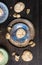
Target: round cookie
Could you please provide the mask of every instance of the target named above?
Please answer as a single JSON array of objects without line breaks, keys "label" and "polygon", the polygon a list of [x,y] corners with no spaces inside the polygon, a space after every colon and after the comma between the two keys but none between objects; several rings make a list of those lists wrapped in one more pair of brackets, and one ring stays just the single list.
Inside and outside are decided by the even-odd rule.
[{"label": "round cookie", "polygon": [[24,51],[21,57],[22,57],[22,60],[27,62],[32,60],[33,58],[33,56],[31,52],[29,51]]},{"label": "round cookie", "polygon": [[26,5],[22,2],[19,2],[15,4],[14,9],[15,12],[19,13],[24,10],[25,6]]}]

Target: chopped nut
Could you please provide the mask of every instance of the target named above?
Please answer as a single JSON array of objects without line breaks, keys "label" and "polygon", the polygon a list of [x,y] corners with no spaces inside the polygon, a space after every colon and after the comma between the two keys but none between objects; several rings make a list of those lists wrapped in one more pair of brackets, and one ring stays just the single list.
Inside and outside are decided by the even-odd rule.
[{"label": "chopped nut", "polygon": [[34,43],[31,45],[29,46],[33,47],[37,45]]},{"label": "chopped nut", "polygon": [[10,39],[10,34],[8,32],[6,35],[6,39]]},{"label": "chopped nut", "polygon": [[16,14],[16,12],[13,16],[13,17],[18,18],[22,17],[21,16],[20,14]]},{"label": "chopped nut", "polygon": [[12,56],[15,56],[15,52],[14,53],[13,51]]},{"label": "chopped nut", "polygon": [[29,45],[33,44],[35,42],[31,41],[30,41]]},{"label": "chopped nut", "polygon": [[14,16],[12,17],[15,17],[16,19],[17,15],[16,13],[12,15]]},{"label": "chopped nut", "polygon": [[20,56],[16,55],[15,56],[15,61],[19,61]]},{"label": "chopped nut", "polygon": [[11,29],[11,27],[8,27],[8,31],[12,30]]},{"label": "chopped nut", "polygon": [[30,9],[27,9],[26,12],[28,15],[30,13]]},{"label": "chopped nut", "polygon": [[17,18],[20,18],[22,16],[19,14],[17,14]]}]

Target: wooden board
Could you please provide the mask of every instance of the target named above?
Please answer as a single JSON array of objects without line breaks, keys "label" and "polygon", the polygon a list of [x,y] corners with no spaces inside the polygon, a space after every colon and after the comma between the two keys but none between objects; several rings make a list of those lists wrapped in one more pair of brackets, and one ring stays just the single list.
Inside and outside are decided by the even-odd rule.
[{"label": "wooden board", "polygon": [[[9,61],[7,65],[42,65],[40,64],[39,63],[39,59],[40,61],[39,54],[39,1],[37,0],[0,0],[2,2],[6,4],[9,10],[9,16],[7,20],[5,20],[7,21],[2,24],[0,24],[0,31],[3,31],[1,32],[0,33],[0,47],[3,47],[8,51],[9,55]],[[21,18],[24,18],[30,20],[33,24],[35,28],[36,34],[34,41],[35,41],[36,45],[36,47],[32,48],[29,46],[28,46],[24,48],[19,48],[12,45],[9,41],[5,39],[5,36],[7,32],[7,27],[10,22],[16,18],[13,17],[14,11],[14,7],[15,3],[20,2],[18,1],[23,2],[24,2],[26,7],[25,9],[28,8],[30,8],[31,11],[30,12],[28,15],[26,14],[25,10],[20,13],[21,14]],[[14,59],[14,56],[13,58],[11,54],[15,51],[15,53],[16,51],[18,55],[19,53],[20,57],[22,53],[25,49],[30,50],[32,52],[33,56],[34,56],[32,61],[30,62],[26,62],[22,61],[21,57],[20,59],[17,63]],[[11,5],[13,7],[12,10],[10,9]],[[10,15],[11,15],[11,16],[10,17]]]}]

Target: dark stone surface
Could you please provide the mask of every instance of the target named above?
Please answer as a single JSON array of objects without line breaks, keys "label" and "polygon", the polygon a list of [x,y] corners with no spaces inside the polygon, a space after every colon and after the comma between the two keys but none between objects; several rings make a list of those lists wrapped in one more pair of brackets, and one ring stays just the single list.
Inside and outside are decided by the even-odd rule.
[{"label": "dark stone surface", "polygon": [[[2,24],[0,24],[0,29],[2,32],[0,32],[0,47],[4,47],[9,52],[9,61],[7,65],[41,65],[42,64],[42,58],[41,57],[42,56],[42,43],[41,42],[42,42],[42,36],[40,36],[42,33],[39,34],[39,31],[41,31],[42,32],[42,30],[40,30],[42,25],[40,26],[40,22],[39,22],[39,0],[0,0],[1,1],[6,4],[9,9],[9,16],[5,23]],[[9,23],[10,23],[11,21],[14,20],[15,18],[14,19],[12,15],[14,14],[14,5],[15,5],[15,3],[17,3],[18,1],[21,1],[25,3],[26,7],[24,11],[20,13],[22,17],[21,18],[24,18],[30,20],[33,24],[35,28],[35,31],[36,31],[36,35],[34,40],[36,44],[36,47],[32,48],[30,46],[28,46],[24,48],[18,48],[12,45],[12,44],[10,44],[10,42],[8,40],[5,39],[5,36],[7,32],[7,27]],[[16,51],[18,55],[19,54],[21,56],[22,52],[26,49],[31,51],[33,53],[33,56],[34,56],[33,60],[31,62],[24,62],[24,61],[22,61],[22,59],[20,58],[19,62],[16,62],[14,59],[11,55],[13,51]],[[26,8],[30,8],[31,10],[30,14],[28,15],[26,14],[26,12],[25,12]],[[11,11],[10,6],[12,6],[13,8]],[[39,38],[41,39],[41,41],[39,41]],[[42,21],[42,18],[41,18],[41,21]],[[41,23],[42,24],[42,22]],[[11,15],[11,16],[10,16]],[[41,16],[42,17],[42,16]]]}]

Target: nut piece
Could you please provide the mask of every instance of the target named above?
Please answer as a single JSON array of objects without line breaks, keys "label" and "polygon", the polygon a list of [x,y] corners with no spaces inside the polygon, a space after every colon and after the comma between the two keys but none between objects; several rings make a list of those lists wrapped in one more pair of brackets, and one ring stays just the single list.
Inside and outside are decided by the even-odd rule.
[{"label": "nut piece", "polygon": [[32,41],[28,44],[32,47],[36,46],[36,44]]},{"label": "nut piece", "polygon": [[26,5],[22,2],[19,2],[15,4],[14,9],[15,12],[19,13],[24,10],[25,6]]},{"label": "nut piece", "polygon": [[18,18],[22,17],[21,16],[20,14],[15,14],[17,13],[13,14],[13,17]]},{"label": "nut piece", "polygon": [[31,45],[35,42],[32,41],[30,41],[29,45]]},{"label": "nut piece", "polygon": [[17,15],[16,13],[12,15],[14,16],[12,17],[15,17],[16,19]]},{"label": "nut piece", "polygon": [[22,60],[27,62],[32,60],[33,58],[33,56],[31,52],[29,51],[24,51],[22,55]]},{"label": "nut piece", "polygon": [[31,46],[30,44],[31,47],[35,47],[36,45],[34,42]]},{"label": "nut piece", "polygon": [[8,31],[12,30],[11,29],[11,27],[8,27]]},{"label": "nut piece", "polygon": [[15,61],[19,61],[20,56],[16,55],[15,56]]},{"label": "nut piece", "polygon": [[16,53],[14,52],[13,51],[12,56],[15,56]]},{"label": "nut piece", "polygon": [[26,12],[28,15],[30,13],[30,9],[27,9]]},{"label": "nut piece", "polygon": [[20,18],[22,16],[19,14],[17,14],[17,18]]},{"label": "nut piece", "polygon": [[6,35],[6,39],[10,39],[10,34],[8,32]]}]

